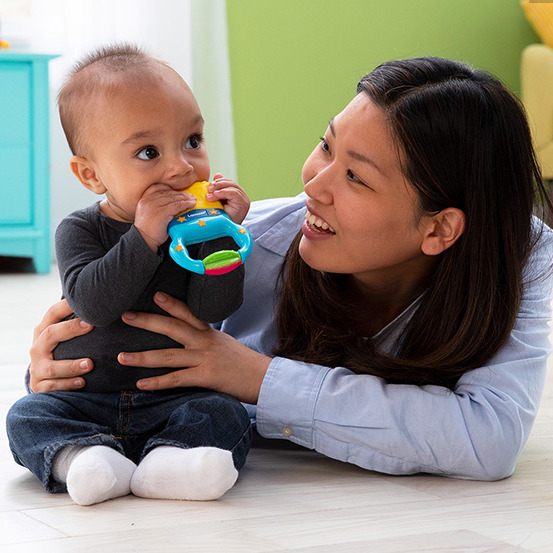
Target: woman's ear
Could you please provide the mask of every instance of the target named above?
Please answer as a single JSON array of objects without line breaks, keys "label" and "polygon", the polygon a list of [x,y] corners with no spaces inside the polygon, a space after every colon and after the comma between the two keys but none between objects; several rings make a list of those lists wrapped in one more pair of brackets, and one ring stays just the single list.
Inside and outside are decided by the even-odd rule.
[{"label": "woman's ear", "polygon": [[97,194],[101,194],[105,193],[106,189],[98,176],[91,160],[80,156],[73,156],[70,160],[69,164],[72,172],[86,188]]},{"label": "woman's ear", "polygon": [[453,245],[463,233],[465,228],[465,215],[462,210],[455,208],[446,208],[435,215],[431,217],[421,248],[426,255],[438,255]]}]

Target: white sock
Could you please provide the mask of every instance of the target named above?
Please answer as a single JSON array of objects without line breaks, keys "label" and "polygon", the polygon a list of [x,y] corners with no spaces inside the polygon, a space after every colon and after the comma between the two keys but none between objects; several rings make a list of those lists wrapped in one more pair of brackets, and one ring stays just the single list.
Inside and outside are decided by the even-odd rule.
[{"label": "white sock", "polygon": [[84,450],[88,449],[93,446],[66,446],[58,451],[55,456],[52,463],[52,475],[55,480],[62,483],[66,483],[68,470],[73,460]]},{"label": "white sock", "polygon": [[213,500],[220,497],[233,486],[238,477],[238,472],[234,465],[231,451],[210,447],[202,447],[186,449],[168,446],[159,446],[148,453],[139,464],[132,477],[131,484],[131,490],[134,495],[146,498],[188,500]]},{"label": "white sock", "polygon": [[52,473],[56,480],[66,483],[68,492],[73,501],[80,505],[90,505],[129,494],[131,479],[136,467],[134,463],[116,450],[110,447],[100,445],[98,446],[69,446],[61,450],[54,459]]}]

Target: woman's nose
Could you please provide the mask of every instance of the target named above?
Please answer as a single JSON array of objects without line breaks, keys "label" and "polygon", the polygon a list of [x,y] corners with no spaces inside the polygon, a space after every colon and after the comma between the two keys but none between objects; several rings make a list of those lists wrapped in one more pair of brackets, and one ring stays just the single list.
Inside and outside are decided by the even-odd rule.
[{"label": "woman's nose", "polygon": [[332,165],[325,165],[327,166],[304,170],[303,175],[304,179],[304,189],[307,195],[313,199],[321,203],[330,205],[333,201],[332,190]]}]

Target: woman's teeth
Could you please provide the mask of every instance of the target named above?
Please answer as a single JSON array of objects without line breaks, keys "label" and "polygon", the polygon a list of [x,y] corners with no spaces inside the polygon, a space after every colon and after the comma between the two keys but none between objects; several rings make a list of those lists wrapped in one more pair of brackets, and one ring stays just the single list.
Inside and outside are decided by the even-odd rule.
[{"label": "woman's teeth", "polygon": [[324,221],[307,211],[305,217],[306,221],[308,222],[310,226],[315,227],[319,230],[327,231],[333,233],[335,233],[334,229]]}]

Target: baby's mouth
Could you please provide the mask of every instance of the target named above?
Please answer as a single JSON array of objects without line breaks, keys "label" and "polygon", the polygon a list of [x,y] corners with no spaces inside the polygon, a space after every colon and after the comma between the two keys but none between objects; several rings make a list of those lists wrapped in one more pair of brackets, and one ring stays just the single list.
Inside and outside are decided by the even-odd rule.
[{"label": "baby's mouth", "polygon": [[315,215],[314,215],[307,211],[305,217],[305,219],[311,228],[319,232],[331,234],[335,234],[334,229],[330,225]]}]

